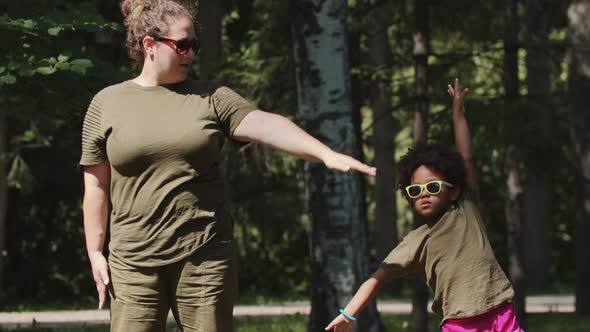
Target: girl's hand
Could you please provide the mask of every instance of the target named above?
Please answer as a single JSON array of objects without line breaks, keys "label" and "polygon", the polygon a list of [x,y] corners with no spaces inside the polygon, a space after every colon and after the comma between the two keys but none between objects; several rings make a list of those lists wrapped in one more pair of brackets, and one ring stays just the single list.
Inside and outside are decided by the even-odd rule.
[{"label": "girl's hand", "polygon": [[372,176],[376,176],[376,168],[367,165],[347,155],[342,154],[332,151],[323,158],[323,162],[329,169],[337,171],[346,172],[353,170]]},{"label": "girl's hand", "polygon": [[343,332],[352,332],[353,330],[353,322],[347,319],[341,314],[335,318],[325,329],[326,331]]},{"label": "girl's hand", "polygon": [[464,100],[465,96],[469,93],[469,89],[465,88],[461,93],[460,90],[460,84],[458,79],[455,79],[454,87],[449,84],[448,85],[448,91],[449,95],[453,97],[453,113],[458,112],[463,110]]}]

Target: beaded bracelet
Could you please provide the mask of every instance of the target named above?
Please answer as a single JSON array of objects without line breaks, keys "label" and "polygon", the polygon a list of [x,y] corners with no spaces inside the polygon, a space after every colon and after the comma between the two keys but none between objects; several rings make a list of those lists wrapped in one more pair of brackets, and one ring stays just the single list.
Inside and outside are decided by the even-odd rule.
[{"label": "beaded bracelet", "polygon": [[342,309],[339,309],[339,312],[346,318],[351,321],[356,321],[356,318],[352,316],[347,313]]}]

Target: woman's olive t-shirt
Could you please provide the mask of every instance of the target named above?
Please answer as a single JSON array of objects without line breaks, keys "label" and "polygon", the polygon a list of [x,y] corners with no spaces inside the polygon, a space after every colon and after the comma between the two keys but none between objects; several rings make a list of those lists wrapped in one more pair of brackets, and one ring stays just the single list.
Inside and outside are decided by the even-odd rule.
[{"label": "woman's olive t-shirt", "polygon": [[232,236],[230,223],[219,216],[224,197],[223,183],[220,172],[223,142],[231,136],[243,118],[257,108],[229,88],[206,82],[186,81],[166,86],[144,87],[129,81],[105,88],[94,97],[85,116],[82,133],[82,153],[80,164],[85,166],[109,162],[111,171],[110,198],[112,206],[111,219],[110,254],[134,266],[159,266],[175,262],[184,258],[215,236],[229,240]]},{"label": "woman's olive t-shirt", "polygon": [[434,292],[432,310],[441,315],[443,319],[471,317],[484,313],[513,298],[514,294],[511,284],[498,263],[488,240],[485,227],[472,195],[468,193],[451,207],[438,221],[426,224],[409,233],[395,249],[381,262],[381,267],[398,276],[414,273],[425,282]]}]

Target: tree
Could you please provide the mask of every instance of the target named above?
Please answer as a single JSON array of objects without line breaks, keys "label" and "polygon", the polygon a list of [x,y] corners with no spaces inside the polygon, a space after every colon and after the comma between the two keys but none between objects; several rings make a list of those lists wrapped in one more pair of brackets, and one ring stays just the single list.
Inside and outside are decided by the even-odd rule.
[{"label": "tree", "polygon": [[375,223],[376,261],[381,262],[398,243],[396,198],[395,193],[395,128],[395,122],[393,117],[391,89],[391,79],[392,57],[388,34],[388,20],[390,12],[386,3],[373,0],[367,0],[365,6],[369,9],[366,16],[367,24],[367,45],[369,49],[370,76],[371,78],[369,92],[370,103],[373,114],[374,163],[378,170],[375,183],[375,200],[376,204]]},{"label": "tree", "polygon": [[8,202],[8,170],[7,163],[8,159],[7,140],[8,135],[7,132],[6,115],[4,110],[0,110],[0,115],[0,295],[4,289],[2,288],[4,275],[3,271],[4,267],[4,255],[2,251],[6,248],[5,242],[6,240],[6,226]]},{"label": "tree", "polygon": [[505,213],[507,228],[507,240],[509,263],[509,275],[516,293],[514,300],[518,321],[522,327],[526,329],[525,303],[526,287],[522,240],[523,235],[522,206],[523,187],[521,169],[522,160],[521,151],[516,145],[520,138],[518,134],[514,135],[511,133],[520,133],[514,126],[514,122],[509,120],[509,115],[517,110],[519,91],[518,66],[518,15],[517,10],[518,0],[506,0],[506,7],[504,43],[504,82],[505,104],[505,119],[507,143],[505,158],[506,185],[507,193],[505,201]]},{"label": "tree", "polygon": [[526,268],[528,279],[527,283],[531,288],[542,289],[548,286],[551,254],[551,242],[550,233],[551,229],[552,189],[550,169],[546,164],[546,160],[541,157],[546,154],[547,149],[551,149],[554,131],[551,104],[549,96],[550,90],[548,36],[549,32],[549,13],[546,8],[548,4],[545,0],[525,0],[526,10],[526,24],[528,38],[526,60],[527,75],[526,82],[528,90],[528,109],[530,113],[531,133],[535,133],[534,138],[528,144],[526,163],[528,172],[525,181],[524,206],[525,218],[525,230],[524,235]]},{"label": "tree", "polygon": [[[359,173],[336,173],[328,170],[322,165],[305,163],[305,181],[308,194],[308,208],[311,221],[312,287],[311,302],[312,308],[309,325],[309,331],[321,331],[349,300],[368,274],[367,250],[366,217],[362,215]],[[298,118],[302,125],[308,132],[338,151],[356,156],[360,155],[352,121],[352,116],[346,22],[347,18],[347,3],[342,0],[300,1],[295,3],[294,41],[299,105]],[[373,300],[359,316],[358,329],[362,331],[379,331],[375,302]]]},{"label": "tree", "polygon": [[[428,59],[430,44],[429,17],[429,5],[428,0],[414,0],[414,7],[415,23],[414,44],[415,74],[415,94],[416,102],[413,127],[413,139],[414,145],[420,144],[426,142],[426,135],[428,126],[427,121],[427,116],[429,107],[428,96]],[[428,291],[422,280],[415,278],[413,282],[414,293],[412,298],[411,329],[414,332],[418,332],[427,331],[428,314],[427,313]],[[414,228],[419,227],[423,221],[420,215],[414,212]]]},{"label": "tree", "polygon": [[199,77],[204,80],[213,78],[223,63],[222,30],[222,18],[224,14],[222,5],[222,1],[216,0],[200,0],[198,3],[197,18],[198,16],[198,26],[200,30],[200,40],[202,47],[199,54],[200,68]]},{"label": "tree", "polygon": [[590,238],[590,130],[590,76],[590,0],[574,0],[568,8],[569,30],[571,44],[569,52],[568,74],[570,99],[570,130],[577,161],[576,170],[578,180],[580,197],[576,215],[575,245],[576,255],[576,313],[586,315],[590,315],[590,286],[587,281],[590,280]]}]

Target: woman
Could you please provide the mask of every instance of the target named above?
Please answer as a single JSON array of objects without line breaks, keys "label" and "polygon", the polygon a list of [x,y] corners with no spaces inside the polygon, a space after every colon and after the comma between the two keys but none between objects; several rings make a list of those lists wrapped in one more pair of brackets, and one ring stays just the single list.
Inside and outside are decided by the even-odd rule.
[{"label": "woman", "polygon": [[[230,225],[220,217],[223,199],[223,187],[219,167],[222,145],[226,138],[246,142],[257,142],[313,162],[322,162],[330,169],[341,171],[356,170],[373,176],[376,170],[348,156],[335,152],[306,133],[284,117],[258,110],[229,88],[187,79],[191,63],[198,50],[192,15],[185,7],[172,0],[124,0],[121,5],[127,30],[127,46],[132,60],[141,67],[140,75],[131,80],[105,88],[93,98],[84,121],[81,164],[84,168],[85,193],[83,206],[86,243],[99,298],[99,308],[103,307],[108,287],[111,298],[111,331],[165,331],[167,313],[171,308],[179,325],[186,331],[231,331],[234,296],[231,279],[232,235]],[[110,252],[108,265],[103,253],[109,199],[112,203]]]}]

